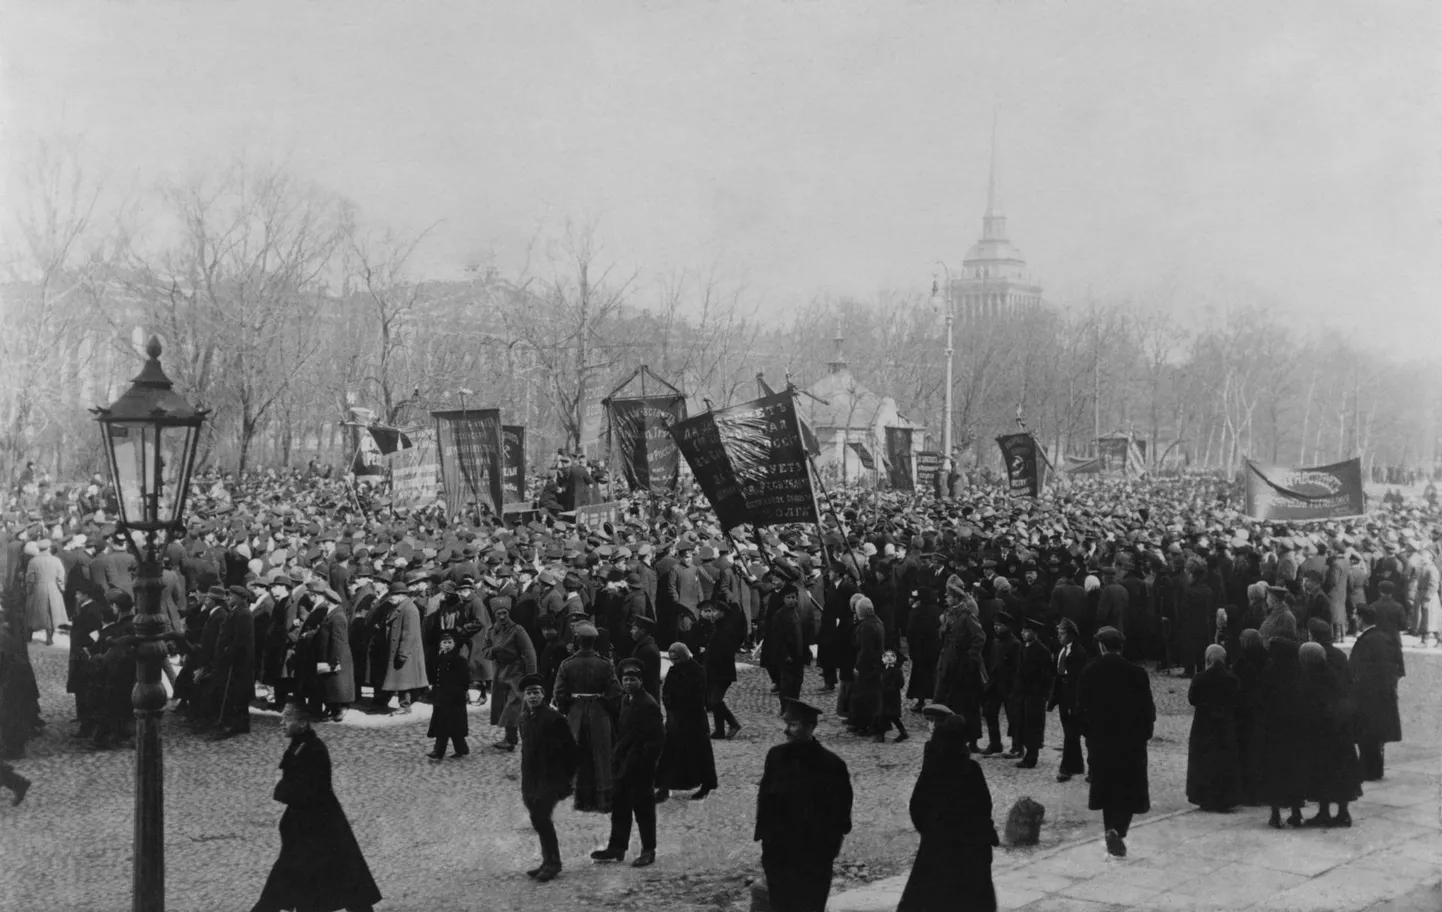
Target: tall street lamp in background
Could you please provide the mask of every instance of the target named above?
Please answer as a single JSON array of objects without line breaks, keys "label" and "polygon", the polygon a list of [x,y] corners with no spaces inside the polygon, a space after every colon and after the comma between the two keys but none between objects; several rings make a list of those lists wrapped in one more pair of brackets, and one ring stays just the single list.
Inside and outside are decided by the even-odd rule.
[{"label": "tall street lamp in background", "polygon": [[946,330],[945,367],[945,407],[943,430],[943,442],[944,454],[942,470],[948,477],[953,468],[952,445],[953,395],[953,355],[954,349],[953,338],[954,310],[952,298],[952,283],[949,269],[943,261],[936,261],[945,274],[945,294],[943,298],[937,279],[934,276],[931,300],[933,307],[945,307]]},{"label": "tall street lamp in background", "polygon": [[175,393],[158,360],[162,350],[159,338],[152,336],[146,347],[147,361],[129,389],[109,407],[94,408],[119,505],[119,525],[137,558],[135,638],[137,669],[132,701],[137,722],[132,912],[163,912],[165,902],[163,768],[159,725],[167,699],[161,677],[167,642],[180,634],[167,632],[161,606],[161,552],[167,543],[184,533],[184,510],[199,437],[208,410],[197,408]]}]

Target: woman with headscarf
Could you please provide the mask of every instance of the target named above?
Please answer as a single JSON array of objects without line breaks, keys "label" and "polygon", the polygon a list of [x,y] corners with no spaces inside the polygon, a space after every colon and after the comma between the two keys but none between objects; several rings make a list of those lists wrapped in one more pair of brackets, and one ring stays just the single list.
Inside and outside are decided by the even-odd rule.
[{"label": "woman with headscarf", "polygon": [[855,618],[852,640],[854,659],[854,673],[849,710],[849,727],[854,733],[871,736],[875,719],[881,708],[881,680],[883,668],[882,655],[886,648],[884,624],[876,616],[873,603],[869,597],[859,593],[852,596],[852,608]]},{"label": "woman with headscarf", "polygon": [[[1308,826],[1351,827],[1349,803],[1361,796],[1359,766],[1351,732],[1348,683],[1328,661],[1326,648],[1320,642],[1309,642],[1300,646],[1303,735],[1303,776],[1306,798],[1318,802],[1319,812],[1304,823]],[[1333,802],[1339,806],[1335,817],[1329,809]],[[1315,619],[1322,624],[1330,624],[1324,619]]]},{"label": "woman with headscarf", "polygon": [[1189,738],[1186,792],[1188,801],[1199,806],[1203,811],[1226,812],[1240,801],[1239,758],[1236,733],[1236,708],[1239,692],[1239,682],[1226,665],[1226,650],[1214,643],[1205,650],[1205,669],[1193,679],[1189,688],[1188,701],[1195,709]]},{"label": "woman with headscarf", "polygon": [[1303,825],[1301,809],[1306,799],[1306,784],[1302,776],[1305,760],[1305,727],[1302,721],[1302,690],[1298,651],[1299,647],[1295,639],[1280,633],[1268,639],[1263,633],[1268,659],[1262,682],[1263,702],[1259,736],[1255,743],[1260,755],[1262,773],[1259,787],[1262,799],[1272,809],[1268,825],[1277,829],[1284,828],[1279,809],[1286,806],[1291,812],[1285,823],[1295,827]]},{"label": "woman with headscarf", "polygon": [[309,912],[332,912],[343,909],[353,912],[368,912],[382,898],[342,808],[332,788],[332,767],[327,747],[311,728],[310,720],[301,702],[287,702],[282,718],[283,730],[291,741],[280,763],[281,777],[272,797],[287,807],[280,820],[281,850],[252,912],[277,912],[294,909]]},{"label": "woman with headscarf", "polygon": [[1241,797],[1241,803],[1248,806],[1260,806],[1259,786],[1262,776],[1261,753],[1258,749],[1258,732],[1264,701],[1263,679],[1267,664],[1267,655],[1260,633],[1255,629],[1249,628],[1243,631],[1239,639],[1240,650],[1233,660],[1232,671],[1238,681],[1239,689],[1235,713]]},{"label": "woman with headscarf", "polygon": [[898,912],[996,912],[997,902],[991,872],[993,849],[999,842],[992,819],[992,800],[982,769],[970,754],[970,733],[964,719],[949,714],[936,724],[932,738],[925,746],[922,768],[910,800],[910,817],[922,840],[898,907]]}]

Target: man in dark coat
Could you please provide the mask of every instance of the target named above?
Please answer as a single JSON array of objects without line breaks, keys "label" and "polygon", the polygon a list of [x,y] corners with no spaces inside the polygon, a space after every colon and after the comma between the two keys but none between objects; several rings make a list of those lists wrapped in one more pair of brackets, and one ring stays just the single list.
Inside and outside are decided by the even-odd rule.
[{"label": "man in dark coat", "polygon": [[1401,635],[1406,626],[1406,612],[1402,605],[1394,599],[1395,584],[1390,580],[1382,580],[1378,585],[1378,598],[1372,605],[1374,609],[1376,626],[1396,643],[1397,657],[1400,666],[1402,661],[1401,644]]},{"label": "man in dark coat", "polygon": [[313,601],[312,618],[319,614],[316,632],[311,644],[311,656],[316,663],[314,684],[316,694],[324,709],[324,719],[338,722],[342,720],[346,710],[355,699],[355,683],[349,641],[350,628],[339,595],[321,580],[311,580],[310,587]]},{"label": "man in dark coat", "polygon": [[993,636],[987,648],[985,679],[982,706],[987,728],[988,744],[980,753],[987,755],[1003,753],[1002,735],[1000,727],[1000,716],[1003,706],[1008,710],[1008,734],[1014,739],[1019,738],[1017,720],[1013,714],[1011,698],[1020,660],[1021,646],[1012,630],[1015,620],[1007,611],[998,611],[993,619]]},{"label": "man in dark coat", "polygon": [[216,689],[216,702],[219,708],[220,727],[213,737],[222,738],[250,732],[249,703],[255,699],[254,662],[254,625],[249,608],[249,592],[242,586],[229,587],[229,604],[220,610],[225,612],[216,643],[210,678]]},{"label": "man in dark coat", "polygon": [[93,596],[91,585],[87,579],[77,590],[75,611],[72,619],[66,691],[75,695],[77,718],[80,724],[78,735],[83,738],[92,735],[95,723],[93,701],[89,678],[96,673],[95,664],[87,649],[94,644],[105,625],[105,610],[103,604]]},{"label": "man in dark coat", "polygon": [[556,709],[546,703],[545,682],[539,674],[528,674],[518,682],[524,704],[520,728],[521,744],[521,785],[522,799],[541,844],[542,864],[526,873],[539,882],[546,882],[555,878],[561,871],[559,841],[552,818],[555,806],[572,794],[577,764],[577,746],[566,718]]},{"label": "man in dark coat", "polygon": [[1088,611],[1087,593],[1082,586],[1078,584],[1073,576],[1066,576],[1061,579],[1052,591],[1048,622],[1055,627],[1062,619],[1070,620],[1079,631],[1087,629],[1091,626],[1091,619],[1087,617]]},{"label": "man in dark coat", "polygon": [[798,612],[799,592],[788,577],[781,599],[781,606],[766,619],[764,638],[761,647],[761,665],[773,673],[781,697],[783,714],[786,700],[799,697],[807,656],[804,637]]},{"label": "man in dark coat", "polygon": [[1103,627],[1096,636],[1100,656],[1082,672],[1078,693],[1078,713],[1082,734],[1086,738],[1090,776],[1089,808],[1102,811],[1108,854],[1123,858],[1126,853],[1125,838],[1134,814],[1150,811],[1147,771],[1147,743],[1152,737],[1156,714],[1147,670],[1126,660],[1121,654],[1125,641],[1119,630]]},{"label": "man in dark coat", "polygon": [[280,765],[282,775],[272,797],[287,807],[280,820],[281,850],[252,912],[278,912],[295,909],[329,912],[344,909],[353,912],[368,912],[382,897],[332,787],[332,769],[327,747],[311,728],[300,703],[288,703],[283,720],[284,730],[291,740]]},{"label": "man in dark coat", "polygon": [[1377,622],[1379,613],[1376,605],[1357,606],[1356,616],[1360,632],[1353,646],[1348,662],[1353,682],[1353,694],[1356,706],[1354,737],[1358,752],[1363,781],[1379,781],[1384,775],[1384,744],[1391,742],[1400,742],[1402,735],[1397,693],[1398,681],[1404,674],[1400,645]]},{"label": "man in dark coat", "polygon": [[707,682],[705,668],[694,659],[688,647],[678,642],[669,647],[668,656],[672,664],[663,683],[662,704],[665,710],[665,744],[657,770],[656,803],[668,800],[671,789],[682,790],[697,789],[691,800],[703,800],[718,784],[707,716]]},{"label": "man in dark coat", "polygon": [[655,625],[654,619],[641,615],[631,618],[630,635],[632,644],[629,657],[640,661],[643,671],[642,679],[643,686],[659,706],[661,694],[661,660],[659,648],[653,636]]},{"label": "man in dark coat", "polygon": [[817,640],[817,663],[822,673],[824,691],[832,691],[835,687],[839,670],[844,680],[848,677],[851,665],[844,668],[840,664],[844,650],[840,639],[843,620],[849,626],[852,619],[850,604],[851,596],[858,591],[855,582],[847,572],[845,564],[835,563],[830,566],[829,571],[831,585],[827,586]]},{"label": "man in dark coat", "polygon": [[611,661],[595,652],[598,630],[588,622],[581,622],[574,628],[576,652],[560,664],[554,684],[554,703],[566,716],[579,751],[574,807],[579,811],[610,813],[614,788],[612,776],[614,735],[613,724],[622,692]]},{"label": "man in dark coat", "polygon": [[790,700],[785,709],[787,743],[769,749],[758,794],[754,839],[762,844],[762,861],[771,908],[781,912],[823,912],[827,903],[834,862],[850,829],[853,794],[849,772],[844,761],[818,743],[814,736],[820,710],[799,700]]},{"label": "man in dark coat", "polygon": [[1045,625],[1039,619],[1027,618],[1022,633],[1023,643],[1019,658],[1016,679],[1012,692],[1009,714],[1014,711],[1017,722],[1012,756],[1021,748],[1022,755],[1017,767],[1025,769],[1036,768],[1040,749],[1044,745],[1047,704],[1051,696],[1055,672],[1054,657],[1042,638]]},{"label": "man in dark coat", "polygon": [[633,816],[640,836],[642,852],[632,863],[632,867],[644,867],[654,863],[656,844],[656,796],[653,790],[657,766],[666,738],[660,707],[645,689],[642,682],[643,666],[636,659],[625,659],[619,668],[624,692],[612,762],[613,796],[611,806],[611,829],[607,848],[591,853],[594,861],[622,861],[629,845]]},{"label": "man in dark coat", "polygon": [[1089,661],[1089,655],[1080,641],[1076,624],[1064,618],[1058,625],[1057,631],[1060,648],[1056,662],[1056,671],[1048,710],[1057,708],[1063,731],[1063,750],[1057,781],[1066,782],[1074,776],[1085,772],[1085,764],[1081,746],[1081,735],[1077,718],[1077,697],[1081,675]]},{"label": "man in dark coat", "polygon": [[905,632],[907,647],[912,666],[906,694],[907,698],[915,701],[913,709],[919,711],[935,693],[936,670],[940,656],[941,644],[939,628],[941,613],[935,592],[917,592],[913,594]]},{"label": "man in dark coat", "polygon": [[711,633],[703,655],[703,665],[706,682],[706,706],[712,715],[714,723],[710,737],[714,740],[733,739],[742,726],[725,703],[726,691],[737,680],[735,658],[744,638],[744,622],[740,616],[740,609],[733,605],[712,600],[701,604],[703,617],[711,623]]}]

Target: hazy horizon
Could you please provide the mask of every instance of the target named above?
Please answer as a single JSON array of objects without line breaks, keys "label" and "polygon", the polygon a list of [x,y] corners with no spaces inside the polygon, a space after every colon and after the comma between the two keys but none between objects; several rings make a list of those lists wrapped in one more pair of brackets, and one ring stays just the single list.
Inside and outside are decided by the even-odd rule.
[{"label": "hazy horizon", "polygon": [[570,219],[599,219],[609,253],[652,274],[714,267],[774,315],[824,294],[865,298],[882,288],[927,289],[938,259],[955,271],[981,229],[993,111],[999,112],[998,196],[1016,243],[1053,304],[1132,299],[1184,311],[1227,302],[1268,304],[1300,327],[1321,324],[1404,357],[1434,356],[1442,297],[1436,8],[1431,4],[1247,4],[1115,3],[1008,5],[908,3],[589,4],[557,1],[532,4],[10,3],[1,40],[6,159],[29,137],[79,133],[117,179],[142,184],[246,154],[290,161],[299,172],[356,201],[367,219],[410,233],[439,222],[416,258],[419,273],[444,279],[486,254],[505,272],[519,268],[532,235]]}]

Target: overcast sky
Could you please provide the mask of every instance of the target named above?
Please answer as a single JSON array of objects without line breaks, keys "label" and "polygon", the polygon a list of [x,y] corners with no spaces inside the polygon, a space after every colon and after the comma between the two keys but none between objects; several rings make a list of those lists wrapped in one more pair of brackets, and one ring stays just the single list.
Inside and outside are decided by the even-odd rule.
[{"label": "overcast sky", "polygon": [[112,172],[142,183],[236,154],[280,157],[358,203],[368,218],[412,231],[442,220],[421,258],[425,271],[444,276],[485,250],[513,269],[538,226],[599,216],[611,252],[653,273],[718,263],[776,310],[818,293],[867,295],[882,287],[927,287],[938,258],[955,270],[981,228],[992,110],[999,110],[999,194],[1014,238],[1054,302],[1135,296],[1177,307],[1253,296],[1413,355],[1442,346],[1442,117],[1439,108],[1439,2],[1385,2],[837,2],[329,2],[43,3],[9,0],[0,31],[7,152],[24,136],[81,132]]}]

